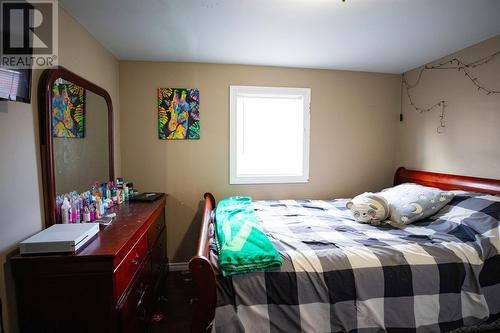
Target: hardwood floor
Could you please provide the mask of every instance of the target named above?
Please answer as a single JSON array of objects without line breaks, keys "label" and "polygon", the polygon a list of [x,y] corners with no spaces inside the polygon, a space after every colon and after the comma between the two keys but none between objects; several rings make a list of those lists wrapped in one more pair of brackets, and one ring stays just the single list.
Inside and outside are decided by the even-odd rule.
[{"label": "hardwood floor", "polygon": [[194,285],[189,272],[181,272],[175,271],[168,273],[167,281],[165,285],[165,290],[163,295],[168,295],[161,301],[160,301],[155,313],[164,315],[164,318],[158,322],[152,322],[151,326],[150,333],[158,333],[177,332],[182,333],[190,331],[190,326],[193,307],[191,304],[191,300],[194,295]]}]

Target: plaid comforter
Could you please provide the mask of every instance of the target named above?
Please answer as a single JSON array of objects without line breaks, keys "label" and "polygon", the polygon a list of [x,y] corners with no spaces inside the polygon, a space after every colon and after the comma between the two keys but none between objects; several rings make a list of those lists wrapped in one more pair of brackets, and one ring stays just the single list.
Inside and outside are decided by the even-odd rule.
[{"label": "plaid comforter", "polygon": [[266,232],[282,256],[284,266],[278,271],[257,272],[219,278],[218,297],[214,327],[215,332],[382,332],[440,332],[495,319],[500,313],[500,197],[456,191],[456,197],[436,215],[408,226],[397,228],[389,225],[373,226],[354,222],[345,208],[346,200],[291,200],[254,202],[254,208]]}]

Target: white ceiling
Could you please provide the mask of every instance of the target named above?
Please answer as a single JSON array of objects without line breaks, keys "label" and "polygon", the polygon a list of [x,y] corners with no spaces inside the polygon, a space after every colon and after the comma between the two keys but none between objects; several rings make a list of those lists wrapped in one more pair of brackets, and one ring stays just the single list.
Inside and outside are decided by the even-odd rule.
[{"label": "white ceiling", "polygon": [[119,59],[245,64],[354,70],[393,73],[400,73],[424,64],[494,36],[500,34],[500,0],[345,0],[246,0],[59,0],[60,4]]}]

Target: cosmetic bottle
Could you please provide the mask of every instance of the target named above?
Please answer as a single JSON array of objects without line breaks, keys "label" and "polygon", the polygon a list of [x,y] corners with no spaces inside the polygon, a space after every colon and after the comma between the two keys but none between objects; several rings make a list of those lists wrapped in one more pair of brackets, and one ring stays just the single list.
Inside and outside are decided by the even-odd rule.
[{"label": "cosmetic bottle", "polygon": [[105,208],[103,200],[101,199],[99,202],[99,213],[100,217],[99,218],[103,217],[105,214]]},{"label": "cosmetic bottle", "polygon": [[83,220],[83,201],[81,197],[79,196],[78,195],[76,199],[77,211],[77,216],[76,223],[81,223]]},{"label": "cosmetic bottle", "polygon": [[79,195],[75,192],[73,194],[74,207],[73,218],[74,216],[73,221],[75,223],[81,223],[82,219],[82,210],[83,208],[81,204],[81,199]]},{"label": "cosmetic bottle", "polygon": [[92,188],[91,193],[95,198],[97,196],[100,195],[100,186],[99,182],[96,182]]},{"label": "cosmetic bottle", "polygon": [[56,199],[56,213],[58,217],[61,217],[61,209],[63,202],[64,201],[62,196],[57,196]]},{"label": "cosmetic bottle", "polygon": [[74,223],[74,218],[73,214],[74,210],[74,206],[71,199],[69,199],[70,205],[70,207],[68,213],[68,221],[71,225],[72,224]]},{"label": "cosmetic bottle", "polygon": [[108,184],[105,183],[101,184],[101,196],[103,199],[103,200],[107,198],[107,185]]},{"label": "cosmetic bottle", "polygon": [[114,187],[114,197],[116,197],[116,201],[114,200],[115,203],[118,204],[120,194],[119,192],[119,188],[117,184],[115,182],[113,189]]},{"label": "cosmetic bottle", "polygon": [[110,182],[109,182],[107,187],[106,190],[106,199],[112,199],[112,189],[113,185],[112,184],[114,183]]},{"label": "cosmetic bottle", "polygon": [[118,191],[114,190],[112,192],[112,200],[114,205],[118,204],[118,201],[117,192]]},{"label": "cosmetic bottle", "polygon": [[88,206],[84,208],[83,221],[84,223],[88,223],[91,222],[90,212]]},{"label": "cosmetic bottle", "polygon": [[130,183],[127,183],[127,185],[129,189],[129,198],[133,197],[134,195],[133,183],[132,182],[128,182]]},{"label": "cosmetic bottle", "polygon": [[124,185],[124,197],[125,199],[123,200],[128,201],[129,199],[129,189],[126,183]]},{"label": "cosmetic bottle", "polygon": [[71,219],[71,223],[78,223],[77,218],[78,213],[77,209],[77,205],[74,198],[72,198],[71,203],[71,207],[72,215],[71,213],[72,218]]},{"label": "cosmetic bottle", "polygon": [[116,193],[114,199],[116,196],[116,201],[118,205],[122,204],[123,200],[122,202],[122,190],[118,188],[116,191]]},{"label": "cosmetic bottle", "polygon": [[65,197],[63,203],[61,207],[61,222],[64,224],[68,224],[69,222],[70,209],[71,207],[67,197]]},{"label": "cosmetic bottle", "polygon": [[117,188],[117,195],[119,204],[125,202],[125,195],[123,179],[120,176],[117,180],[116,186]]},{"label": "cosmetic bottle", "polygon": [[101,204],[101,200],[98,196],[98,198],[96,198],[95,205],[96,210],[95,217],[96,219],[100,219],[102,216]]},{"label": "cosmetic bottle", "polygon": [[113,207],[113,201],[110,199],[106,199],[105,202],[105,211],[108,212],[106,211]]},{"label": "cosmetic bottle", "polygon": [[98,199],[97,198],[94,204],[95,210],[95,219],[100,219],[101,217],[100,200]]}]

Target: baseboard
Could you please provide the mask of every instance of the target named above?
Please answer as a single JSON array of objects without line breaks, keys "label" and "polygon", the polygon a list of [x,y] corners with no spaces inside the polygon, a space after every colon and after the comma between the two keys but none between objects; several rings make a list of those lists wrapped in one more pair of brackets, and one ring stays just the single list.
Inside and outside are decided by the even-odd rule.
[{"label": "baseboard", "polygon": [[189,269],[188,262],[179,262],[175,263],[168,263],[169,271],[186,271]]}]

